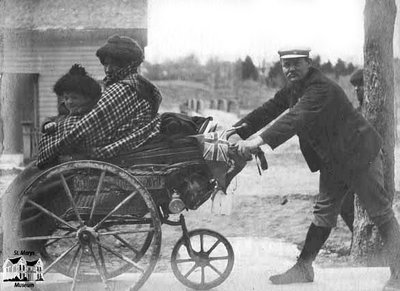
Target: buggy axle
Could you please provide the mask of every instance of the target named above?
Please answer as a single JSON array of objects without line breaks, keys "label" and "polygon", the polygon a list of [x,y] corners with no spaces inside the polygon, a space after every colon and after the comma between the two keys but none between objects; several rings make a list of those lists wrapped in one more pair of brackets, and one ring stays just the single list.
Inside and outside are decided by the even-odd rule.
[{"label": "buggy axle", "polygon": [[94,228],[86,226],[82,226],[77,232],[77,234],[76,236],[80,244],[83,246],[91,245],[93,243],[97,240],[99,235],[98,234],[94,229]]}]

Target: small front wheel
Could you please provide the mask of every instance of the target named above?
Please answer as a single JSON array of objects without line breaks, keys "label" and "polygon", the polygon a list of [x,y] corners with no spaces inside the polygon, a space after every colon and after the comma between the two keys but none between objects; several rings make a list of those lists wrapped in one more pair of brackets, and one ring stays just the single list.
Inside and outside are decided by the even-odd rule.
[{"label": "small front wheel", "polygon": [[196,229],[188,233],[189,238],[193,251],[191,256],[183,236],[180,238],[173,249],[171,257],[171,264],[174,274],[179,281],[186,286],[198,290],[207,290],[216,287],[225,281],[231,272],[234,264],[234,254],[232,246],[226,238],[220,234],[214,231],[206,229]]}]

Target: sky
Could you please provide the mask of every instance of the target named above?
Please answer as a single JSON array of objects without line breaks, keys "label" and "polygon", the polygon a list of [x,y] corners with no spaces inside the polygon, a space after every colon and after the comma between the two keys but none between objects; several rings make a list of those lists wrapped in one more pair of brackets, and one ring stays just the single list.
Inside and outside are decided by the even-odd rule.
[{"label": "sky", "polygon": [[[331,60],[334,64],[338,58],[361,65],[363,61],[363,44],[364,34],[363,13],[365,0],[149,0],[148,43],[146,50],[146,60],[155,63],[186,56],[193,53],[203,61],[213,57],[223,60],[235,61],[239,58],[244,59],[247,55],[251,56],[255,64],[260,64],[264,58],[268,63],[278,60],[277,50],[295,46],[312,48],[311,55],[320,55],[323,61]],[[396,0],[398,9],[397,20],[397,28],[395,55],[399,56],[400,20],[400,0]]]}]

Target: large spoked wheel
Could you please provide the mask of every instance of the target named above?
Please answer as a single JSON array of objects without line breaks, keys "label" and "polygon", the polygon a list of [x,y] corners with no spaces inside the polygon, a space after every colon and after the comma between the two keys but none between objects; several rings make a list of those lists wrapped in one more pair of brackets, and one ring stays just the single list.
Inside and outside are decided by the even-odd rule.
[{"label": "large spoked wheel", "polygon": [[160,253],[161,239],[161,224],[156,206],[148,191],[131,175],[123,169],[108,163],[93,161],[73,161],[56,166],[44,172],[30,184],[15,202],[11,224],[17,227],[16,231],[19,249],[34,251],[45,261],[44,274],[54,269],[74,279],[70,290],[75,290],[77,282],[91,280],[102,281],[106,290],[110,289],[110,279],[128,271],[134,273],[131,277],[135,280],[130,290],[138,290],[144,283],[153,271]]},{"label": "large spoked wheel", "polygon": [[214,231],[206,229],[196,229],[188,233],[188,234],[193,251],[191,255],[189,250],[186,245],[185,240],[182,236],[174,247],[171,257],[171,263],[172,269],[177,279],[184,285],[197,290],[205,290],[213,288],[219,285],[225,281],[231,272],[234,264],[234,253],[231,245],[225,237]]}]

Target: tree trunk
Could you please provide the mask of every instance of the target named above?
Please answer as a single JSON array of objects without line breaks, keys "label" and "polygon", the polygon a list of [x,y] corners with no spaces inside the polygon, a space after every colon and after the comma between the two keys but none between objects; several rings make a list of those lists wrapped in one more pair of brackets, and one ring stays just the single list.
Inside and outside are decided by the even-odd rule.
[{"label": "tree trunk", "polygon": [[[384,171],[385,187],[393,198],[394,192],[394,146],[395,142],[394,113],[394,84],[393,61],[393,36],[396,13],[396,7],[395,0],[366,0],[364,15],[364,28],[365,32],[364,55],[364,100],[363,111],[364,115],[380,134],[383,139],[383,153],[384,157],[383,164]],[[355,205],[355,217],[352,249],[351,254],[355,260],[364,262],[370,265],[382,264],[382,242],[379,234],[376,228],[367,216],[365,210],[360,204],[358,198],[356,198]]]},{"label": "tree trunk", "polygon": [[[399,128],[400,130],[400,96],[400,59],[395,57],[394,62],[394,89],[395,109],[395,143],[396,145],[400,145],[400,133]],[[400,22],[397,18],[397,21],[399,24],[400,27]],[[400,37],[400,33],[399,31],[399,35]]]}]

